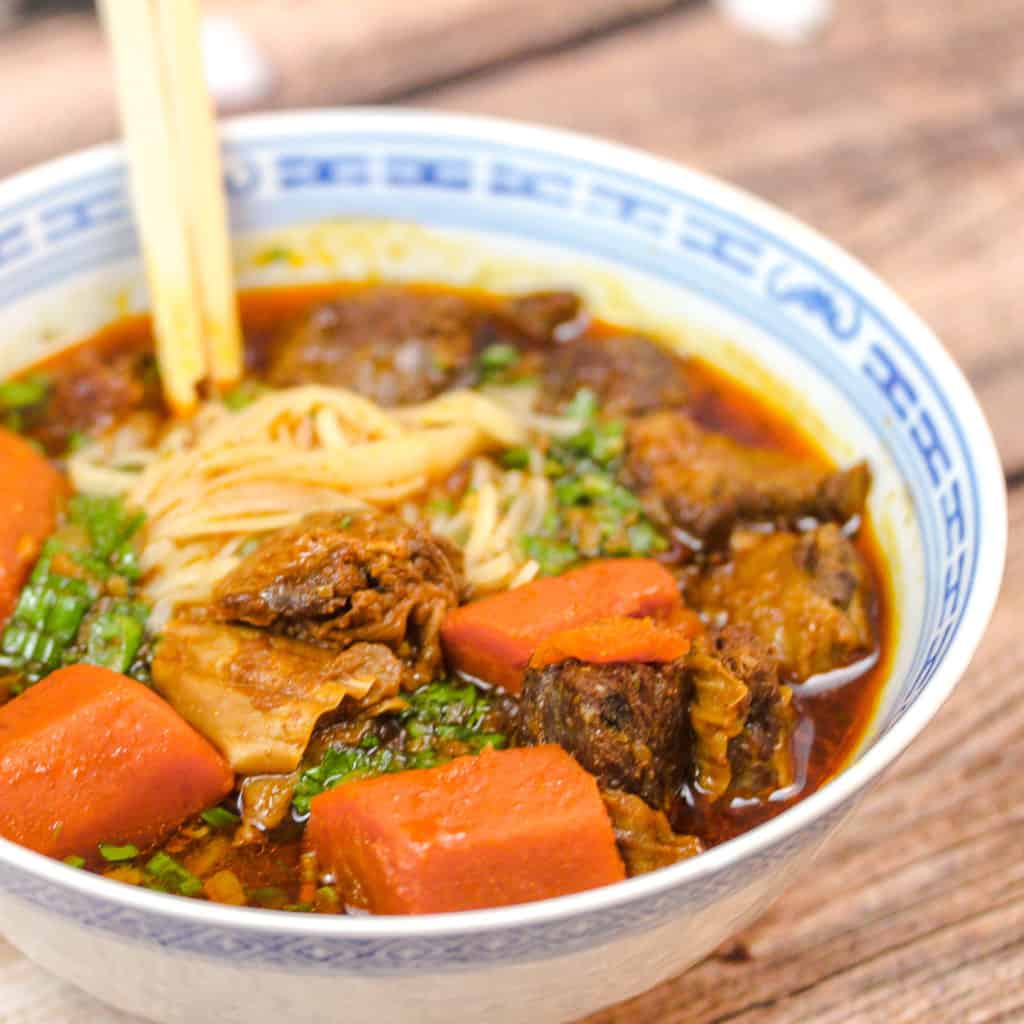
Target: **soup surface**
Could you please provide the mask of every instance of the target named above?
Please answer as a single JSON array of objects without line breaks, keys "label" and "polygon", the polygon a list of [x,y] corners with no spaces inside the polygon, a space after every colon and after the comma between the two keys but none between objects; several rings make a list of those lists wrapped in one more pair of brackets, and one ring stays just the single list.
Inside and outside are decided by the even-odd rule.
[{"label": "soup surface", "polygon": [[211,901],[298,911],[404,913],[469,909],[558,895],[666,866],[750,829],[815,791],[842,767],[863,737],[881,689],[891,649],[886,575],[864,507],[871,476],[866,464],[835,468],[800,429],[709,365],[590,315],[571,292],[500,296],[434,286],[311,286],[242,295],[248,376],[229,393],[209,398],[188,422],[172,421],[163,407],[147,319],[124,320],[0,388],[10,521],[0,533],[0,610],[4,618],[0,694],[0,834],[79,867],[129,883]]}]

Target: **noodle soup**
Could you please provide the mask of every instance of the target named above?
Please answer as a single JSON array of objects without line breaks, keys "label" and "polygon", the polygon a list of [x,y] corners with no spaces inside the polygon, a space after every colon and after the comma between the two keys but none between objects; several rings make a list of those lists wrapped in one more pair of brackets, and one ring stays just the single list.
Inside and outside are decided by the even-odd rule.
[{"label": "noodle soup", "polygon": [[259,291],[242,296],[249,368],[243,382],[179,422],[163,410],[146,320],[119,322],[60,357],[0,386],[9,466],[46,507],[12,526],[0,682],[0,835],[124,882],[215,902],[309,912],[413,913],[471,909],[561,895],[673,864],[753,827],[813,792],[842,767],[867,728],[890,658],[887,579],[865,508],[871,473],[864,463],[835,468],[800,430],[704,361],[676,356],[656,340],[595,319],[569,291],[503,296],[419,284]]}]

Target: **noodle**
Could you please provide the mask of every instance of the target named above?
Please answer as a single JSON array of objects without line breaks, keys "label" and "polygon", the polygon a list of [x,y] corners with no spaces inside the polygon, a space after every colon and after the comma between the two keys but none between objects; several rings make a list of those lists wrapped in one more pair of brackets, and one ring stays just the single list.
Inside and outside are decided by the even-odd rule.
[{"label": "noodle", "polygon": [[[504,469],[488,457],[479,457],[473,461],[469,486],[457,508],[450,514],[435,514],[426,520],[432,531],[451,540],[463,549],[466,576],[474,595],[523,584],[533,579],[539,572],[539,564],[522,552],[518,539],[524,534],[535,531],[540,525],[552,499],[551,481],[543,474],[531,468],[525,471]],[[419,519],[419,508],[413,505],[406,514]],[[541,463],[540,452],[532,462]]]},{"label": "noodle", "polygon": [[[528,389],[505,389],[486,394],[468,391],[449,392],[422,404],[389,411],[345,389],[311,386],[268,392],[237,412],[216,401],[205,402],[190,420],[159,430],[139,416],[69,458],[69,473],[79,491],[119,496],[147,512],[141,559],[144,594],[153,605],[152,628],[159,629],[178,604],[207,601],[215,583],[240,562],[248,542],[318,511],[346,511],[401,505],[404,513],[463,547],[467,583],[477,594],[530,580],[540,568],[521,551],[519,537],[540,525],[552,496],[540,449],[532,449],[527,470],[505,470],[484,452],[527,442],[538,435],[571,431],[574,423],[532,413],[535,394]],[[470,485],[451,514],[431,514],[416,499],[472,458]]]}]

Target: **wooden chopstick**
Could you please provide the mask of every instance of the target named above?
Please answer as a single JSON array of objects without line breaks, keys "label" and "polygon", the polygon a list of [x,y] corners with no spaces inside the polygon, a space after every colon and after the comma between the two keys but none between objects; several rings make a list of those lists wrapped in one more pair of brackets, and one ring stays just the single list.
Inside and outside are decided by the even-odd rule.
[{"label": "wooden chopstick", "polygon": [[165,45],[166,63],[179,143],[178,171],[189,217],[192,254],[203,302],[203,332],[210,380],[219,390],[237,383],[242,371],[242,344],[235,292],[226,202],[222,183],[223,177],[213,107],[206,83],[201,48],[199,0],[157,0],[160,33]]},{"label": "wooden chopstick", "polygon": [[242,343],[235,298],[221,169],[212,110],[203,75],[196,0],[100,0],[99,7],[111,42],[123,125],[131,168],[133,202],[140,231],[152,303],[158,363],[166,399],[174,412],[183,416],[195,408],[199,384],[207,377],[216,388],[231,386],[242,373]]}]

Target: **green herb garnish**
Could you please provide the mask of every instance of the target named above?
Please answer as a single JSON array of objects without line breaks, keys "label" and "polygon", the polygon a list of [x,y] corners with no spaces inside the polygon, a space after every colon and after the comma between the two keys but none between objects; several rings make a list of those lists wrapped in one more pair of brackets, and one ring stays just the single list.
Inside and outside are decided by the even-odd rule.
[{"label": "green herb garnish", "polygon": [[667,541],[648,518],[635,495],[618,481],[625,449],[625,426],[622,421],[601,419],[595,395],[587,389],[580,389],[566,408],[567,415],[579,422],[576,434],[552,444],[545,460],[545,473],[551,479],[556,503],[537,532],[521,536],[520,543],[525,555],[537,561],[542,575],[558,575],[580,561],[600,557],[646,556],[667,549]]},{"label": "green herb garnish", "polygon": [[529,466],[531,458],[531,449],[527,447],[515,447],[506,450],[502,455],[502,462],[505,467],[511,469],[524,469]]},{"label": "green herb garnish", "polygon": [[440,681],[423,686],[408,696],[408,707],[397,713],[375,719],[357,743],[335,746],[327,750],[320,761],[303,772],[296,787],[293,805],[296,815],[303,817],[309,814],[311,800],[322,792],[351,781],[404,770],[434,767],[451,761],[454,757],[478,753],[487,748],[502,749],[507,743],[507,736],[495,728],[494,701],[474,685]]},{"label": "green herb garnish", "polygon": [[401,770],[406,767],[404,760],[391,751],[376,747],[372,749],[344,747],[328,749],[319,764],[309,769],[302,774],[295,790],[293,805],[297,813],[304,816],[310,813],[310,802],[316,795],[349,781]]},{"label": "green herb garnish", "polygon": [[85,858],[77,855],[71,855],[63,858],[63,863],[74,868],[83,868],[86,863]]},{"label": "green herb garnish", "polygon": [[204,822],[213,828],[226,830],[234,827],[241,821],[240,817],[236,814],[220,806],[216,806],[203,811],[200,816]]},{"label": "green herb garnish", "polygon": [[0,407],[6,411],[24,410],[43,403],[49,395],[50,382],[47,376],[40,374],[34,374],[29,376],[10,380],[0,383]]},{"label": "green herb garnish", "polygon": [[222,402],[230,411],[240,411],[271,390],[268,386],[258,381],[249,379],[243,381],[222,396]]},{"label": "green herb garnish", "polygon": [[131,860],[135,858],[139,855],[139,851],[137,847],[131,844],[118,845],[106,843],[100,843],[98,846],[99,851],[104,860],[113,863],[119,863]]},{"label": "green herb garnish", "polygon": [[119,498],[77,495],[68,502],[67,521],[45,544],[0,639],[0,668],[23,676],[22,685],[30,684],[63,665],[86,661],[146,679],[148,666],[136,663],[143,649],[148,606],[134,599],[133,588],[141,575],[135,538],[144,518],[141,514],[127,512]]},{"label": "green herb garnish", "polygon": [[293,262],[296,258],[296,254],[290,249],[284,246],[276,245],[262,250],[253,257],[253,263],[259,266],[264,266],[272,264],[276,262]]},{"label": "green herb garnish", "polygon": [[73,454],[85,448],[91,441],[90,436],[85,432],[75,429],[68,434],[65,450],[67,454]]},{"label": "green herb garnish", "polygon": [[518,382],[516,370],[521,360],[520,350],[516,346],[505,343],[495,343],[484,348],[477,358],[476,363],[478,382],[480,386],[501,386]]},{"label": "green herb garnish", "polygon": [[560,575],[580,560],[580,553],[572,543],[534,534],[521,537],[521,545],[525,555],[529,558],[537,561],[541,575],[546,576]]},{"label": "green herb garnish", "polygon": [[278,909],[282,908],[287,898],[287,894],[281,888],[274,886],[267,886],[251,889],[248,893],[248,898],[259,905]]},{"label": "green herb garnish", "polygon": [[455,504],[452,498],[445,497],[434,499],[428,503],[427,509],[431,514],[449,516],[453,515],[455,511]]},{"label": "green herb garnish", "polygon": [[161,891],[184,896],[193,896],[202,891],[202,881],[168,854],[162,851],[155,854],[145,865],[145,871],[148,876],[147,886]]}]

